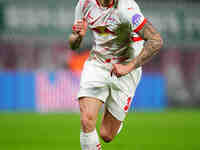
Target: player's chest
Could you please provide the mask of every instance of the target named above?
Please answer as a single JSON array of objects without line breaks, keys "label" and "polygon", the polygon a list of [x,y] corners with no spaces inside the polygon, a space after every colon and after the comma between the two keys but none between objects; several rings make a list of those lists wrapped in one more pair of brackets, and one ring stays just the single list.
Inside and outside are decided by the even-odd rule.
[{"label": "player's chest", "polygon": [[114,27],[113,28],[118,24],[119,24],[120,20],[119,22],[119,17],[117,11],[113,8],[109,9],[105,9],[99,8],[95,6],[88,8],[88,10],[84,12],[84,16],[86,19],[89,27],[92,28],[98,27],[101,26],[109,26],[110,28]]}]

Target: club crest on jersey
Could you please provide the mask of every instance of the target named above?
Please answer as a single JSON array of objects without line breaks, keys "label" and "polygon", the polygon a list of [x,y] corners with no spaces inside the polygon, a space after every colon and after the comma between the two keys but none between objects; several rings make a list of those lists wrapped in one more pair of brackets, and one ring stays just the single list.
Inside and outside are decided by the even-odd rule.
[{"label": "club crest on jersey", "polygon": [[134,14],[136,15],[132,16],[132,23],[137,26],[138,25],[140,24],[142,20],[142,16],[139,14]]}]

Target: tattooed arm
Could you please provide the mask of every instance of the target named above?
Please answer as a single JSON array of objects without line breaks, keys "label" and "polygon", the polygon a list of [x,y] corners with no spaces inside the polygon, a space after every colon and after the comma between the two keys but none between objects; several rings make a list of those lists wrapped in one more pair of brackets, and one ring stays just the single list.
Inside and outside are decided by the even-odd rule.
[{"label": "tattooed arm", "polygon": [[163,45],[163,40],[161,36],[157,30],[156,32],[156,30],[148,20],[147,22],[142,29],[138,33],[145,41],[144,47],[143,48],[140,54],[129,63],[130,64],[125,65],[119,64],[114,64],[113,66],[113,70],[111,71],[111,75],[113,73],[118,77],[125,75],[135,69],[141,66],[147,62],[155,55],[159,52],[160,49]]},{"label": "tattooed arm", "polygon": [[139,55],[131,62],[132,66],[132,69],[135,69],[141,66],[150,60],[152,57],[153,56],[157,54],[162,46],[163,46],[163,40],[161,36],[157,30],[156,32],[156,30],[153,26],[148,20],[147,22],[144,26],[143,29],[138,32],[138,33],[145,41],[144,47]]}]

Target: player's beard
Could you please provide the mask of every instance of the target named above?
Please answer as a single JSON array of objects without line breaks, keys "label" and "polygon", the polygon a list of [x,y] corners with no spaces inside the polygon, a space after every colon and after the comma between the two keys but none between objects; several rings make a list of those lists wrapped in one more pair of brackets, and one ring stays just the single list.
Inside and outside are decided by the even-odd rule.
[{"label": "player's beard", "polygon": [[102,1],[100,2],[104,5],[102,6],[109,6],[113,0],[100,0],[98,1]]}]

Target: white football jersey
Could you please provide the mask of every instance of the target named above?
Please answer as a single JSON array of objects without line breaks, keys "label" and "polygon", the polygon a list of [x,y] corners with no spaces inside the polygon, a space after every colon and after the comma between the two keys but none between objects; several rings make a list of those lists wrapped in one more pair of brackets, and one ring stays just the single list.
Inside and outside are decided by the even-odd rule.
[{"label": "white football jersey", "polygon": [[[93,47],[91,51],[91,58],[94,58],[104,63],[125,63],[131,60],[140,53],[143,47],[144,41],[138,36],[137,32],[142,29],[142,28],[146,22],[145,18],[141,12],[137,4],[134,0],[113,0],[113,4],[108,7],[103,7],[99,4],[98,0],[79,0],[75,10],[75,24],[79,20],[86,19],[88,26],[92,31],[94,40]],[[121,45],[121,47],[112,41],[116,38],[114,31],[117,27],[117,25],[124,22],[130,22],[132,29],[132,38],[133,42],[132,45],[132,49],[129,49],[129,52],[123,52],[127,50],[126,46]],[[127,58],[127,53],[129,55]],[[117,4],[117,7],[114,6]]]}]

